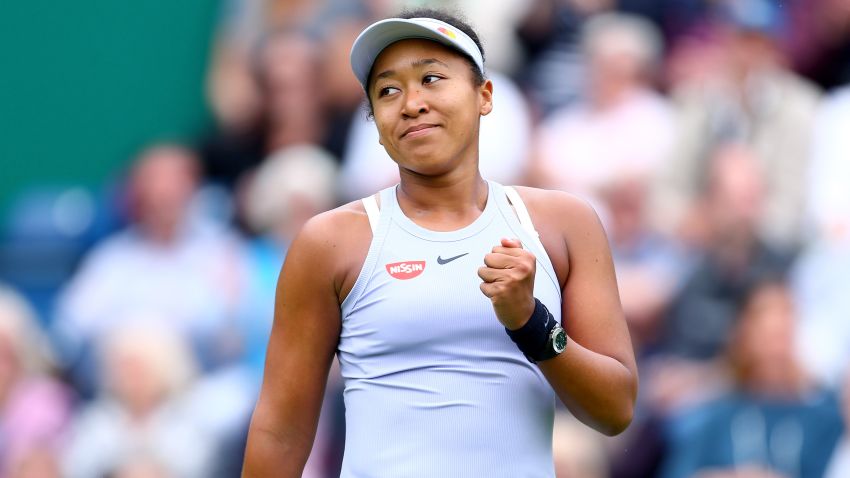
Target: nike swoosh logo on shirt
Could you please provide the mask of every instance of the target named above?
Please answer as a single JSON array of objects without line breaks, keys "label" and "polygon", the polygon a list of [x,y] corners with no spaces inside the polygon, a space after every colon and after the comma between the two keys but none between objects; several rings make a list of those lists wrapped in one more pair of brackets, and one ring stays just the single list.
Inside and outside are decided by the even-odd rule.
[{"label": "nike swoosh logo on shirt", "polygon": [[443,265],[469,254],[470,253],[465,253],[456,256],[444,259],[442,259],[439,255],[437,259],[438,264]]}]

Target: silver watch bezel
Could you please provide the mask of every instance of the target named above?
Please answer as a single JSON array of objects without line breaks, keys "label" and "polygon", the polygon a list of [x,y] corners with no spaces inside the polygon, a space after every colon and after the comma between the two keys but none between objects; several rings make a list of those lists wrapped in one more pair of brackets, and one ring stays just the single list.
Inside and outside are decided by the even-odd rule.
[{"label": "silver watch bezel", "polygon": [[[556,325],[552,330],[549,337],[549,343],[551,344],[551,348],[556,354],[560,354],[564,352],[566,348],[567,342],[565,330],[560,325]],[[558,334],[564,333],[564,343],[563,347],[559,348],[555,339]]]}]

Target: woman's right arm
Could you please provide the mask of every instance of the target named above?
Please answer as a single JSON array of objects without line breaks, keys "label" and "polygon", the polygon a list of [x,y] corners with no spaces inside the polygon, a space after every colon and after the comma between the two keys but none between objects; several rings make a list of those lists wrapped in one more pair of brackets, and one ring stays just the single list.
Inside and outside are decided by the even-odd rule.
[{"label": "woman's right arm", "polygon": [[337,294],[340,263],[335,256],[339,248],[335,241],[333,213],[325,213],[309,221],[291,245],[278,282],[273,325],[269,343],[262,388],[250,425],[242,478],[283,477],[300,477],[313,444],[329,369],[337,346],[340,332],[340,308]]}]

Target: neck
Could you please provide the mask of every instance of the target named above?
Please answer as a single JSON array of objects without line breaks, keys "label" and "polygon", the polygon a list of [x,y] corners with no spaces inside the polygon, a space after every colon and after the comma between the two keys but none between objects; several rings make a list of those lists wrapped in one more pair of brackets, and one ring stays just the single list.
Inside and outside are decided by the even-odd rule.
[{"label": "neck", "polygon": [[474,174],[462,174],[457,169],[444,177],[427,177],[405,171],[401,171],[401,180],[397,195],[399,205],[405,215],[419,225],[435,230],[454,230],[467,225],[474,221],[485,208],[488,198],[488,185],[475,167]]}]

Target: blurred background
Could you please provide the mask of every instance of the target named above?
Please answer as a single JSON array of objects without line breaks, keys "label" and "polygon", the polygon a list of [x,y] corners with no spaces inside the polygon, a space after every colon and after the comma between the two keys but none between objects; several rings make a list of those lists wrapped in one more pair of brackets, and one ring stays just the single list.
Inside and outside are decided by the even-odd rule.
[{"label": "blurred background", "polygon": [[[618,438],[602,438],[559,409],[554,442],[558,477],[850,477],[850,126],[850,0],[503,0],[498,2],[370,0],[211,0],[191,2],[49,2],[37,0],[0,5],[0,434],[0,478],[238,477],[247,427],[260,384],[279,267],[292,237],[308,217],[394,183],[398,172],[379,144],[348,62],[349,45],[365,25],[410,6],[452,7],[463,12],[482,37],[490,76],[495,86],[495,111],[482,120],[481,168],[485,177],[504,183],[568,190],[589,200],[601,215],[614,253],[620,292],[642,377],[634,425]],[[344,442],[344,414],[338,370],[332,370],[317,438],[305,477],[337,476]]]}]

